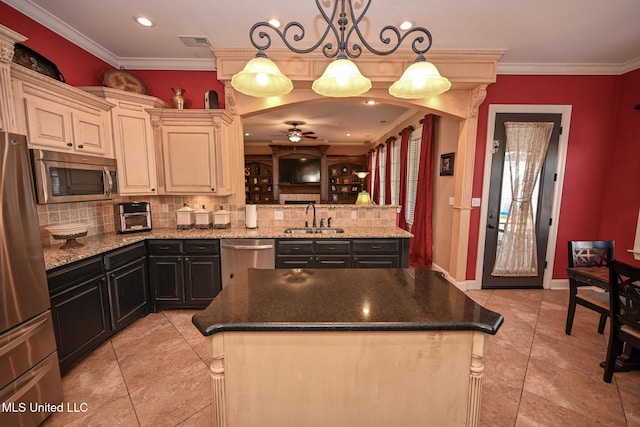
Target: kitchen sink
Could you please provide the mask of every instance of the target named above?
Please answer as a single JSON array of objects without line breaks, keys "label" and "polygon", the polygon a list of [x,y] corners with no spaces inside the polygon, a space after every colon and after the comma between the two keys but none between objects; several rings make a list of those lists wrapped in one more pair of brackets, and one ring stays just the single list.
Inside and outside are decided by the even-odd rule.
[{"label": "kitchen sink", "polygon": [[286,228],[283,233],[292,234],[333,234],[344,233],[344,230],[342,228],[322,227],[315,228],[307,227],[302,227],[298,228]]}]

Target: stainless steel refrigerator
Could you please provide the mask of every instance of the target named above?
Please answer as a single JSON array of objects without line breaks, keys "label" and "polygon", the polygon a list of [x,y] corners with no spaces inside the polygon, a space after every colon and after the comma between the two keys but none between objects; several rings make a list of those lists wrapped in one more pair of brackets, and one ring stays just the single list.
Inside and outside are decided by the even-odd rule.
[{"label": "stainless steel refrigerator", "polygon": [[35,194],[26,136],[0,132],[0,358],[0,426],[37,426],[48,416],[52,406],[62,404],[62,388],[50,307],[50,303],[36,207]]}]

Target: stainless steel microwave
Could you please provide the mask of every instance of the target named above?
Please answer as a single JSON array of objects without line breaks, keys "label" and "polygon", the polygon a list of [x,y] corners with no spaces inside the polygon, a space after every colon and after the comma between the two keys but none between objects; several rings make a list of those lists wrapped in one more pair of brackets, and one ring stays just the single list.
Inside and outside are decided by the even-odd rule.
[{"label": "stainless steel microwave", "polygon": [[111,199],[118,194],[117,173],[117,167],[115,159],[50,151],[46,150],[30,149],[32,162],[37,202],[41,204],[105,200]]}]

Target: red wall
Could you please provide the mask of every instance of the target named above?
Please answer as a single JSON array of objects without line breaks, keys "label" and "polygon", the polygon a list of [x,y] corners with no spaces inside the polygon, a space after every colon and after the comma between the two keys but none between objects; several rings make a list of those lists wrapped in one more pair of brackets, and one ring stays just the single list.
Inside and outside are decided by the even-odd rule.
[{"label": "red wall", "polygon": [[64,76],[66,82],[73,86],[92,86],[101,85],[100,73],[113,67],[84,50],[17,11],[5,3],[0,2],[0,23],[27,38],[24,44],[53,62]]},{"label": "red wall", "polygon": [[[89,53],[14,9],[5,3],[0,2],[0,24],[9,28],[28,38],[24,44],[53,62],[63,74],[67,83],[73,86],[101,86],[101,73],[114,67]],[[214,90],[218,93],[219,103],[219,108],[224,108],[224,85],[217,80],[217,73],[213,71],[185,71],[129,70],[143,81],[147,87],[147,94],[157,97],[170,104],[173,93],[171,87],[178,87],[185,88],[186,108],[204,108],[204,92],[210,90]]]},{"label": "red wall", "polygon": [[640,110],[634,108],[640,104],[640,68],[622,76],[618,101],[616,123],[609,141],[612,148],[608,170],[604,182],[605,188],[602,205],[600,231],[600,236],[614,236],[616,241],[615,257],[621,261],[639,264],[627,250],[633,248],[637,220],[640,207]]},{"label": "red wall", "polygon": [[[554,265],[553,278],[566,278],[567,254],[567,240],[580,240],[612,239],[616,241],[616,258],[630,263],[633,259],[626,251],[631,248],[635,230],[635,223],[640,205],[638,191],[632,198],[627,195],[633,187],[637,188],[640,178],[631,176],[631,171],[640,171],[640,148],[638,144],[639,124],[632,124],[634,114],[636,122],[640,119],[640,111],[634,110],[632,106],[639,102],[638,95],[640,84],[640,70],[623,76],[523,76],[499,75],[495,84],[489,86],[487,96],[479,112],[473,197],[481,197],[489,104],[541,104],[572,105],[572,111],[560,215]],[[474,209],[472,214],[467,269],[467,279],[472,280],[475,276],[480,210]]]}]

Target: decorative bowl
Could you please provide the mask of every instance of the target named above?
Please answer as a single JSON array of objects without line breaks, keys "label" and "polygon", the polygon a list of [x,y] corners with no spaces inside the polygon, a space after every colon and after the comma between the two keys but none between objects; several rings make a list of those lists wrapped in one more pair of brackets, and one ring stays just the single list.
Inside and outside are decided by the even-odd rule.
[{"label": "decorative bowl", "polygon": [[61,247],[61,249],[79,248],[85,245],[80,243],[75,239],[86,236],[88,231],[89,225],[85,223],[71,223],[69,224],[58,224],[45,227],[46,230],[50,232],[53,238],[57,240],[67,240]]}]

